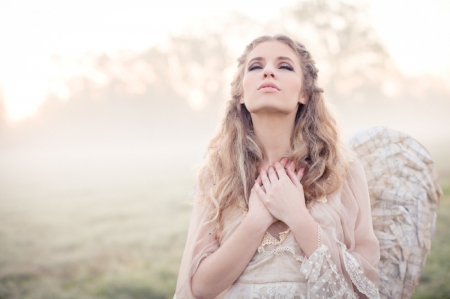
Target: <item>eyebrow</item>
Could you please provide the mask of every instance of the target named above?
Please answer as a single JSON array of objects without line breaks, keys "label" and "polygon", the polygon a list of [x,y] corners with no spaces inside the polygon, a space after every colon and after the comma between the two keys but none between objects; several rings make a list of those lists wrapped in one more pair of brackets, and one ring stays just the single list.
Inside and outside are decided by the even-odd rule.
[{"label": "eyebrow", "polygon": [[[248,63],[249,64],[253,61],[262,61],[266,60],[262,57],[254,57],[256,58],[252,58]],[[291,58],[284,56],[280,56],[276,59],[279,60],[290,60],[293,64],[294,62]]]}]

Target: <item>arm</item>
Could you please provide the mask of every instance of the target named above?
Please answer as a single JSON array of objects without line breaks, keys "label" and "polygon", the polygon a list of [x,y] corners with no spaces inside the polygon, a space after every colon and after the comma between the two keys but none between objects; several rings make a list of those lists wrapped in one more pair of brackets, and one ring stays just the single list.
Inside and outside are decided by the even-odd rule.
[{"label": "arm", "polygon": [[195,298],[214,298],[232,284],[240,275],[244,270],[257,250],[267,229],[275,220],[260,201],[253,188],[249,200],[249,211],[247,215],[230,237],[213,253],[204,259],[199,265],[192,278],[192,292]]},{"label": "arm", "polygon": [[376,298],[375,290],[379,284],[379,276],[377,266],[380,259],[380,251],[379,242],[373,230],[370,199],[365,171],[359,161],[355,161],[350,164],[346,180],[343,185],[343,191],[341,195],[341,200],[343,205],[343,209],[350,219],[344,219],[342,226],[348,230],[344,240],[345,246],[342,246],[342,251],[345,269],[349,276],[357,291],[361,292],[371,298]]},{"label": "arm", "polygon": [[218,250],[203,260],[192,278],[192,291],[194,296],[199,299],[206,298],[214,298],[234,282],[244,270],[253,256],[261,242],[264,234],[268,226],[258,223],[258,219],[249,213],[238,227],[224,244],[218,248]]},{"label": "arm", "polygon": [[361,298],[379,298],[378,290],[379,278],[377,266],[380,256],[378,240],[373,232],[370,202],[367,183],[364,170],[358,161],[349,163],[347,175],[339,191],[329,195],[327,203],[316,203],[311,212],[314,217],[322,226],[321,238],[327,252],[326,264],[329,269],[335,267],[338,278],[354,292],[358,293]]}]

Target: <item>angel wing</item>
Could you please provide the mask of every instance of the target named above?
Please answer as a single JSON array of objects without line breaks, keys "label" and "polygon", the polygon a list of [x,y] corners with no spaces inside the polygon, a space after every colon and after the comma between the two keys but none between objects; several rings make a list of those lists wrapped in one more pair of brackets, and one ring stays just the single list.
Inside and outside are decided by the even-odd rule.
[{"label": "angel wing", "polygon": [[436,211],[442,191],[439,186],[437,172],[434,166],[434,162],[427,150],[419,143],[408,135],[385,127],[375,127],[355,134],[348,142],[360,160],[366,172],[370,194],[374,231],[380,242],[381,257],[379,266],[380,276],[380,298],[411,298],[420,278],[431,244],[435,229],[436,217]]}]

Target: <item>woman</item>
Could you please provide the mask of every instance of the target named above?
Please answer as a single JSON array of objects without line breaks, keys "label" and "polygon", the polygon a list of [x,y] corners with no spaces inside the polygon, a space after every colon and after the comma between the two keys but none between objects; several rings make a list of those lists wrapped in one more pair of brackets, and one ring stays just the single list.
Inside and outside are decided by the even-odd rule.
[{"label": "woman", "polygon": [[228,104],[220,131],[210,144],[209,153],[199,175],[198,190],[177,285],[176,298],[357,298],[357,294],[363,297],[378,298],[378,278],[377,264],[380,258],[378,241],[373,232],[367,183],[363,168],[338,139],[336,123],[325,106],[322,89],[317,86],[317,69],[309,53],[303,45],[283,35],[265,36],[253,40],[239,59],[237,75],[232,83],[232,99]]}]

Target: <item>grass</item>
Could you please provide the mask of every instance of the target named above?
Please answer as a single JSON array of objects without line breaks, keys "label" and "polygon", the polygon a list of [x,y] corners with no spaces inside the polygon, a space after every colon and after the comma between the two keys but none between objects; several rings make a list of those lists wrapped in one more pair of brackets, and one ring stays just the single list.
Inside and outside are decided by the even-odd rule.
[{"label": "grass", "polygon": [[57,190],[48,190],[44,193],[32,188],[10,189],[6,185],[1,189],[0,204],[0,299],[67,299],[76,298],[97,299],[116,298],[120,299],[159,298],[172,298],[189,221],[190,207],[187,203],[192,182],[188,180],[137,183],[125,186],[110,186],[93,190],[87,190],[75,188],[62,193]]},{"label": "grass", "polygon": [[[74,188],[67,192],[25,188],[20,191],[3,186],[0,207],[0,299],[142,299],[160,299],[173,297],[179,265],[186,237],[190,214],[190,207],[187,203],[191,180],[180,180],[154,183],[140,182],[130,185],[119,185],[95,189]],[[450,217],[450,184],[443,185],[444,193],[438,215],[436,232],[422,277],[413,298],[450,298]]]},{"label": "grass", "polygon": [[450,298],[450,225],[450,184],[444,184],[443,189],[444,195],[441,199],[437,220],[436,232],[432,242],[431,250],[426,262],[420,281],[412,298],[414,299],[437,298]]}]

